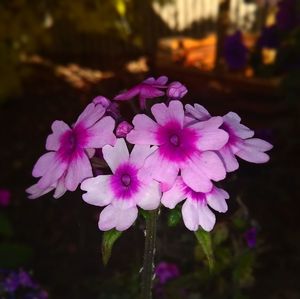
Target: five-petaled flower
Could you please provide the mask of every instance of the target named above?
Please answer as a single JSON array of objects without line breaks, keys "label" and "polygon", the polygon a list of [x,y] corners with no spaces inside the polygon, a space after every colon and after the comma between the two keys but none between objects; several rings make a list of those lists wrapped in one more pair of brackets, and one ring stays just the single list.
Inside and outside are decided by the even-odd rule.
[{"label": "five-petaled flower", "polygon": [[26,190],[29,194],[29,198],[35,198],[55,189],[54,197],[57,198],[63,195],[68,190],[73,192],[84,179],[93,176],[92,169],[89,157],[93,156],[96,148],[100,148],[107,144],[114,144],[116,139],[113,133],[115,122],[112,117],[108,116],[103,117],[106,111],[103,106],[90,103],[79,117],[74,125],[70,128],[64,121],[54,121],[52,125],[52,134],[49,135],[46,142],[46,148],[49,152],[40,157],[36,163],[33,170],[33,177],[41,177],[37,183]]},{"label": "five-petaled flower", "polygon": [[223,213],[227,211],[227,204],[225,200],[229,198],[228,193],[224,190],[214,186],[208,193],[197,192],[185,184],[181,177],[178,177],[175,183],[171,189],[163,194],[161,201],[163,205],[171,209],[175,208],[178,203],[185,200],[182,209],[183,220],[185,225],[189,230],[194,231],[198,230],[199,226],[203,229],[207,231],[212,230],[215,224],[216,219],[214,214],[208,206],[217,211]]},{"label": "five-petaled flower", "polygon": [[[264,163],[269,161],[269,155],[264,153],[274,147],[268,142],[258,138],[251,138],[254,136],[254,132],[244,125],[240,123],[241,119],[235,112],[230,112],[223,116],[223,123],[221,128],[226,131],[229,135],[228,141],[218,152],[224,163],[227,172],[235,171],[239,166],[236,156],[246,161],[254,163]],[[193,123],[193,120],[207,121],[211,117],[208,111],[202,106],[195,103],[194,107],[190,105],[186,105],[186,109],[188,113],[190,122]]]},{"label": "five-petaled flower", "polygon": [[172,187],[180,170],[183,181],[191,188],[197,192],[209,192],[213,186],[211,180],[218,181],[224,179],[226,175],[224,166],[218,155],[213,151],[221,149],[228,142],[228,134],[223,130],[219,128],[223,122],[222,117],[213,117],[206,121],[197,122],[186,125],[184,121],[185,117],[183,106],[180,101],[171,101],[168,107],[163,103],[154,105],[151,110],[156,122],[146,115],[142,114],[135,116],[133,120],[134,129],[127,136],[127,140],[131,143],[136,144],[153,145],[157,146],[157,150],[146,160],[145,166],[151,174],[155,180],[161,182],[162,191],[166,191]]},{"label": "five-petaled flower", "polygon": [[149,145],[138,145],[134,146],[130,154],[129,153],[124,139],[118,139],[114,147],[107,145],[103,147],[103,156],[112,171],[112,175],[100,175],[94,178],[86,179],[81,185],[81,189],[88,192],[83,195],[83,200],[90,204],[98,206],[106,206],[102,211],[99,218],[99,229],[105,231],[114,228],[120,231],[125,230],[131,226],[137,218],[138,212],[137,206],[147,210],[154,210],[159,206],[161,195],[158,182],[154,181],[143,166],[146,158],[154,151]]}]

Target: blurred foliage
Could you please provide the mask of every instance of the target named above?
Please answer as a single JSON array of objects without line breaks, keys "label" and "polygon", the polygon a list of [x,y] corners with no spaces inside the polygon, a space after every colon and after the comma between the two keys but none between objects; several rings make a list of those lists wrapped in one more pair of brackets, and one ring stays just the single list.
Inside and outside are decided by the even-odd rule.
[{"label": "blurred foliage", "polygon": [[60,50],[63,54],[66,52],[81,52],[84,43],[82,39],[88,36],[98,40],[103,38],[103,46],[106,42],[105,37],[111,40],[121,40],[139,47],[143,47],[143,38],[140,36],[144,34],[143,26],[144,20],[143,12],[155,1],[163,4],[171,2],[172,0],[82,0],[75,1],[69,0],[61,1],[57,0],[1,0],[0,6],[0,101],[14,95],[20,91],[21,85],[22,73],[19,69],[20,59],[21,54],[43,53],[46,54]]}]

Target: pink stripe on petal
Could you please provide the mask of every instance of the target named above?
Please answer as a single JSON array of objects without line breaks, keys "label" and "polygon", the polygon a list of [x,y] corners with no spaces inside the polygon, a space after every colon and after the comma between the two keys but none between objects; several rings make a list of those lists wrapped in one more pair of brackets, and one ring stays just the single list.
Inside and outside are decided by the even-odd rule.
[{"label": "pink stripe on petal", "polygon": [[87,179],[82,182],[80,188],[84,191],[88,191],[82,195],[83,200],[88,203],[93,205],[100,206],[105,206],[109,204],[110,204],[113,199],[113,195],[110,189],[109,185],[109,181],[111,177],[111,175],[101,175],[96,177]]},{"label": "pink stripe on petal", "polygon": [[65,122],[56,120],[56,121],[53,122],[51,127],[53,132],[53,133],[48,136],[46,142],[46,149],[52,151],[56,151],[60,148],[61,144],[60,139],[61,137],[66,131],[71,130],[70,128]]},{"label": "pink stripe on petal", "polygon": [[122,138],[119,139],[118,138],[114,146],[112,146],[108,145],[104,146],[102,150],[104,159],[107,163],[112,171],[114,173],[118,166],[123,163],[127,162],[129,159],[129,154],[127,146],[125,140]]},{"label": "pink stripe on petal", "polygon": [[182,183],[183,185],[183,183],[181,178],[177,177],[176,181],[172,188],[166,192],[164,192],[161,199],[161,203],[166,207],[171,209],[175,208],[175,207],[179,202],[183,201],[186,197],[183,191]]},{"label": "pink stripe on petal", "polygon": [[78,154],[77,157],[72,160],[69,164],[69,166],[67,170],[65,178],[65,182],[66,188],[70,191],[75,191],[79,184],[85,179],[93,176],[92,169],[90,162],[87,156],[83,151],[82,153]]},{"label": "pink stripe on petal", "polygon": [[143,144],[158,145],[158,141],[156,137],[156,133],[158,129],[159,126],[152,119],[147,116],[143,114],[139,114],[134,117],[133,121],[134,129],[132,130],[128,133],[126,138],[130,143],[135,144]]},{"label": "pink stripe on petal", "polygon": [[186,200],[182,207],[182,214],[184,223],[187,228],[192,231],[197,231],[199,226],[199,221],[198,212],[194,204],[193,204],[188,200]]},{"label": "pink stripe on petal", "polygon": [[87,143],[85,144],[85,148],[101,148],[105,145],[110,144],[108,145],[112,145],[116,142],[116,138],[113,132],[115,126],[115,122],[113,118],[109,116],[106,116],[97,122],[91,127],[87,130]]},{"label": "pink stripe on petal", "polygon": [[156,120],[158,124],[163,125],[173,121],[175,121],[179,123],[181,128],[183,127],[184,117],[184,113],[183,106],[181,102],[177,100],[175,100],[170,102],[169,106],[167,107],[164,103],[156,104],[151,108],[152,113]]}]

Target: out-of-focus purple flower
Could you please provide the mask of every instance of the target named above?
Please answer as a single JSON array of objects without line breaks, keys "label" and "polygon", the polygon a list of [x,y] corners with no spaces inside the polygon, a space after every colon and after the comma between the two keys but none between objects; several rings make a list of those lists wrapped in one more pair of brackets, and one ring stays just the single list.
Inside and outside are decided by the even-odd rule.
[{"label": "out-of-focus purple flower", "polygon": [[90,204],[98,206],[106,206],[101,212],[98,225],[100,230],[105,231],[115,228],[119,231],[123,231],[129,228],[134,222],[138,215],[138,206],[145,210],[155,210],[160,204],[161,193],[159,189],[159,183],[153,180],[149,175],[144,166],[145,159],[152,154],[154,149],[149,146],[139,145],[134,146],[130,154],[124,139],[119,138],[113,148],[109,145],[104,146],[102,150],[104,158],[113,173],[112,175],[102,175],[84,180],[81,185],[81,189],[88,192],[82,195],[84,201]]},{"label": "out-of-focus purple flower", "polygon": [[129,132],[133,129],[133,126],[126,121],[122,121],[117,127],[116,132],[116,136],[122,138],[126,137]]},{"label": "out-of-focus purple flower", "polygon": [[296,26],[300,24],[300,16],[299,7],[296,6],[300,4],[296,2],[299,0],[281,0],[278,4],[278,10],[276,18],[277,18],[276,22],[279,29],[283,31],[288,31],[293,30]]},{"label": "out-of-focus purple flower", "polygon": [[[274,147],[268,142],[258,138],[251,138],[254,136],[254,132],[244,125],[240,123],[241,119],[235,112],[230,112],[223,116],[223,123],[220,128],[227,132],[229,134],[229,138],[226,144],[222,148],[218,150],[218,153],[222,159],[227,172],[235,171],[239,166],[236,156],[246,161],[254,163],[264,163],[269,161],[269,155],[265,153]],[[201,121],[207,120],[211,117],[208,111],[202,106],[198,104],[192,105],[186,105],[187,117],[187,121],[192,124],[194,119]]]},{"label": "out-of-focus purple flower", "polygon": [[106,109],[110,106],[111,102],[110,100],[103,96],[96,96],[98,97],[94,98],[92,102],[96,105],[100,105],[104,108]]},{"label": "out-of-focus purple flower", "polygon": [[167,95],[170,99],[179,100],[185,96],[188,91],[186,87],[184,85],[177,81],[173,81],[175,82],[170,83],[167,89]]},{"label": "out-of-focus purple flower", "polygon": [[183,181],[181,177],[178,177],[175,182],[174,186],[166,192],[164,192],[161,201],[163,205],[173,210],[177,204],[182,201],[185,200],[185,201],[182,207],[182,214],[184,223],[187,228],[192,231],[196,231],[201,227],[207,231],[211,231],[215,224],[216,218],[214,214],[209,207],[219,212],[224,213],[227,211],[228,207],[225,199],[229,199],[229,194],[224,190],[214,186],[208,193],[196,192],[187,186]]},{"label": "out-of-focus purple flower", "polygon": [[249,229],[245,232],[244,236],[246,241],[249,248],[254,248],[256,246],[257,238],[257,229],[254,227],[253,227]]},{"label": "out-of-focus purple flower", "polygon": [[3,207],[7,207],[9,205],[11,196],[11,192],[7,189],[2,189],[1,187],[0,192],[0,206]]},{"label": "out-of-focus purple flower", "polygon": [[19,286],[20,285],[18,273],[12,272],[4,279],[2,284],[3,288],[6,292],[11,293],[15,292]]},{"label": "out-of-focus purple flower", "polygon": [[115,122],[113,118],[109,116],[103,117],[106,111],[102,105],[90,103],[81,114],[74,125],[70,128],[64,121],[53,121],[52,128],[53,133],[48,136],[46,143],[46,148],[48,152],[39,158],[35,165],[32,173],[34,177],[40,178],[38,182],[26,190],[30,199],[36,198],[55,189],[54,198],[60,198],[67,190],[74,191],[81,182],[86,178],[93,176],[92,169],[89,159],[95,152],[95,148],[101,148],[105,145],[115,143],[116,138],[113,133]]},{"label": "out-of-focus purple flower", "polygon": [[266,27],[262,29],[261,35],[258,41],[258,44],[260,48],[278,48],[279,44],[278,27],[275,25],[271,25],[273,26]]},{"label": "out-of-focus purple flower", "polygon": [[158,279],[160,284],[164,284],[170,280],[180,276],[180,272],[176,264],[173,263],[161,262],[156,266],[155,271],[155,275],[156,275]]},{"label": "out-of-focus purple flower", "polygon": [[226,37],[224,43],[224,50],[223,54],[226,62],[228,66],[231,70],[240,70],[244,68],[246,66],[247,62],[247,49],[243,42],[242,34],[239,30],[233,34]]},{"label": "out-of-focus purple flower", "polygon": [[208,121],[196,122],[190,125],[184,124],[185,116],[183,106],[180,101],[175,100],[170,102],[168,107],[164,103],[156,104],[150,108],[157,122],[145,115],[136,115],[133,120],[134,129],[127,136],[127,140],[133,144],[153,145],[157,146],[153,154],[146,159],[145,166],[153,178],[161,183],[162,191],[167,191],[172,187],[180,171],[183,181],[191,188],[197,192],[208,192],[212,189],[213,185],[211,180],[219,181],[225,178],[226,174],[222,161],[214,151],[221,149],[228,142],[228,134],[223,130],[219,128],[223,122],[222,117],[212,117]]},{"label": "out-of-focus purple flower", "polygon": [[163,91],[159,89],[163,89],[167,88],[166,83],[167,85],[168,78],[165,76],[160,76],[160,77],[156,79],[152,77],[149,78],[145,80],[139,84],[126,91],[121,93],[114,98],[114,100],[119,101],[127,101],[132,99],[136,96],[138,96],[141,109],[145,109],[146,107],[146,100],[162,96],[164,95],[164,91]]}]

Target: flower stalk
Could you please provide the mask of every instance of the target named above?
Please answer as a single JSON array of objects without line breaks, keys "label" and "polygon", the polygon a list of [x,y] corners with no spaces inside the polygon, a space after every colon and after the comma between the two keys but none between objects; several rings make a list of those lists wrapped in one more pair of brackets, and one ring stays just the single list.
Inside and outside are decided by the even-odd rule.
[{"label": "flower stalk", "polygon": [[155,248],[156,240],[156,230],[158,213],[158,209],[149,212],[146,218],[146,229],[144,255],[143,267],[142,276],[141,295],[141,299],[152,299],[152,290],[154,263]]}]

